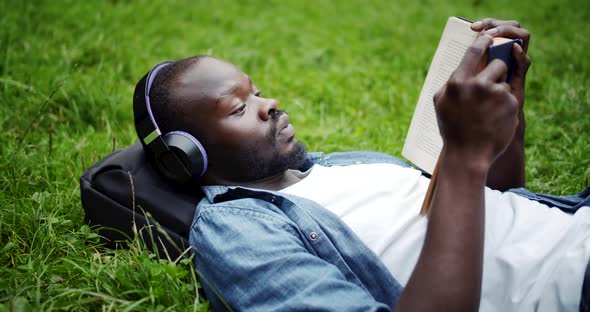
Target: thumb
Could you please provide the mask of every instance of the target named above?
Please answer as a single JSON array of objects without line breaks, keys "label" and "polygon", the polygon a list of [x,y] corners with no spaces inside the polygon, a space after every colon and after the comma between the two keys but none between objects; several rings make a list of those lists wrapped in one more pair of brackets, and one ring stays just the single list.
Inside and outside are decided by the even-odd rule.
[{"label": "thumb", "polygon": [[512,89],[519,88],[524,88],[526,74],[531,63],[529,58],[524,51],[520,45],[515,43],[513,46],[513,55],[516,60],[514,70],[510,84]]}]

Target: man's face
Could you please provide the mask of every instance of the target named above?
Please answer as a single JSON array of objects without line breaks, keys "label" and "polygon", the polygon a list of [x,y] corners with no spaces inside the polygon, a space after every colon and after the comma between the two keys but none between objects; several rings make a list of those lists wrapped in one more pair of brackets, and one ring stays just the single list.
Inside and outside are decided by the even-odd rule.
[{"label": "man's face", "polygon": [[212,58],[205,58],[187,70],[180,78],[179,93],[188,102],[190,114],[194,117],[199,138],[203,140],[210,158],[210,170],[225,179],[232,181],[253,181],[269,177],[300,165],[304,159],[306,152],[302,144],[295,139],[295,131],[289,120],[288,115],[278,109],[278,103],[275,99],[263,98],[248,76],[231,64]]}]

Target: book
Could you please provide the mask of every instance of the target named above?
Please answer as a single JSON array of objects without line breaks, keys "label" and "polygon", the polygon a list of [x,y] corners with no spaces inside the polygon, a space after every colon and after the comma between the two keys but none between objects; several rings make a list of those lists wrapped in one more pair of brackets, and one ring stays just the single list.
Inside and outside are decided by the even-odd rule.
[{"label": "book", "polygon": [[[406,138],[402,152],[403,156],[417,166],[430,174],[433,174],[443,143],[439,131],[433,100],[434,95],[447,81],[452,73],[459,65],[467,49],[477,37],[478,33],[470,29],[471,22],[465,19],[456,17],[449,17],[424,82]],[[488,53],[488,62],[495,58],[501,58],[508,66],[507,80],[511,79],[511,73],[514,66],[514,61],[511,54],[513,42],[523,45],[521,39],[494,38],[494,42]]]},{"label": "book", "polygon": [[[474,42],[478,35],[478,33],[470,29],[471,21],[457,17],[449,17],[429,69],[414,112],[402,151],[402,155],[423,170],[432,175],[421,214],[427,214],[432,194],[436,184],[436,173],[439,156],[443,147],[443,142],[440,134],[433,101],[433,96],[446,83],[453,71],[457,68],[469,46]],[[508,68],[507,80],[509,81],[514,65],[514,61],[512,57],[512,48],[514,41],[522,45],[521,39],[494,38],[494,42],[488,53],[488,63],[495,58],[500,58],[507,64]]]},{"label": "book", "polygon": [[443,143],[439,130],[434,107],[433,98],[434,94],[443,86],[460,63],[467,49],[473,42],[478,34],[470,29],[470,22],[457,17],[449,17],[426,77],[411,121],[402,152],[403,156],[428,173],[433,174]]}]

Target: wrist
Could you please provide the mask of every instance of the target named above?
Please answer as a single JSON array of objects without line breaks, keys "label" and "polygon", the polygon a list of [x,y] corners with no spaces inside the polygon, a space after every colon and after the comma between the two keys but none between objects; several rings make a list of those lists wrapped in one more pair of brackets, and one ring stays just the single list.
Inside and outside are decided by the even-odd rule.
[{"label": "wrist", "polygon": [[482,152],[469,152],[449,146],[445,146],[443,149],[443,157],[442,161],[447,169],[457,173],[468,175],[470,179],[486,181],[487,174],[494,160],[492,151]]}]

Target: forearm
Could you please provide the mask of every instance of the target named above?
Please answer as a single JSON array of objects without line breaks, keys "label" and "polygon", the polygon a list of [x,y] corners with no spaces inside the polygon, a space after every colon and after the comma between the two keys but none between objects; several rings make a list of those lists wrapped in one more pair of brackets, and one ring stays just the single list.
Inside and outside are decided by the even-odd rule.
[{"label": "forearm", "polygon": [[[493,61],[481,70],[477,70],[488,48],[492,43],[492,37],[485,35],[478,37],[465,54],[462,61],[446,83],[433,97],[440,131],[444,144],[431,204],[430,215],[424,244],[417,263],[399,302],[398,310],[425,311],[478,311],[481,293],[485,213],[484,188],[491,165],[511,144],[516,137],[522,101],[512,93],[513,88],[504,81],[506,67],[501,61]],[[515,26],[503,26],[512,31]],[[521,49],[518,55],[520,60],[523,54]],[[514,74],[519,80],[523,75]],[[524,130],[519,136],[524,137]]]},{"label": "forearm", "polygon": [[519,113],[519,124],[512,141],[505,151],[495,160],[490,169],[487,180],[487,186],[493,189],[504,191],[512,188],[523,187],[525,186],[525,157],[524,148],[526,123],[522,109]]},{"label": "forearm", "polygon": [[398,310],[427,311],[441,310],[458,311],[476,311],[480,302],[484,228],[484,188],[488,165],[483,162],[465,166],[465,157],[446,152],[440,164],[438,180],[433,199],[425,241],[420,257],[399,303]]}]

